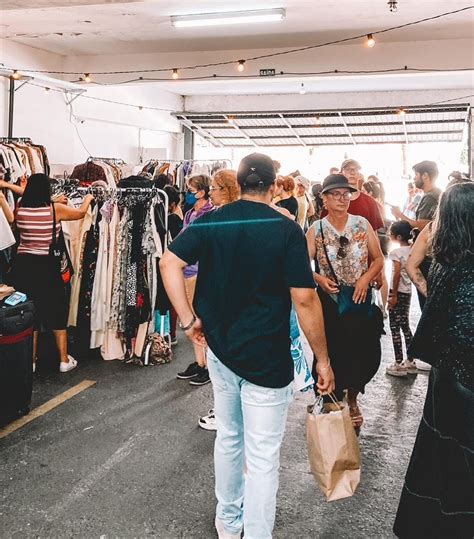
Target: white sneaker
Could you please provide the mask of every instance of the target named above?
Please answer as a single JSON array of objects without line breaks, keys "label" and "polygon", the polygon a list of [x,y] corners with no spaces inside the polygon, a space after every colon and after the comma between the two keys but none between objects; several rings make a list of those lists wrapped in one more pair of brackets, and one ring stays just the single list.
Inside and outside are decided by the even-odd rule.
[{"label": "white sneaker", "polygon": [[241,537],[241,531],[235,534],[233,534],[227,531],[223,523],[219,520],[217,516],[216,515],[215,521],[215,525],[218,535],[219,539],[240,539]]},{"label": "white sneaker", "polygon": [[386,374],[399,377],[406,377],[407,375],[407,369],[403,364],[399,364],[395,362],[387,367],[386,370]]},{"label": "white sneaker", "polygon": [[60,362],[60,369],[59,369],[61,373],[69,372],[70,371],[77,367],[77,362],[72,356],[68,355],[68,363]]},{"label": "white sneaker", "polygon": [[207,416],[204,416],[200,418],[198,423],[199,427],[205,430],[214,431],[218,430],[217,429],[214,411],[213,409],[210,409]]},{"label": "white sneaker", "polygon": [[406,359],[402,364],[402,365],[406,370],[408,375],[409,374],[414,374],[412,375],[418,374],[418,365],[416,361],[414,360],[410,360]]}]

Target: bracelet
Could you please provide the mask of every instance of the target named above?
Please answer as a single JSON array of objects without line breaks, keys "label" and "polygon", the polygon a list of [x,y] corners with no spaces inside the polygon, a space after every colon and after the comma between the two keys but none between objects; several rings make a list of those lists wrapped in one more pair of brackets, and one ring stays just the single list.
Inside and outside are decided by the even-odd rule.
[{"label": "bracelet", "polygon": [[193,315],[192,321],[186,326],[183,326],[180,321],[180,323],[179,325],[182,330],[186,331],[192,328],[192,327],[195,323],[197,319],[196,316]]},{"label": "bracelet", "polygon": [[330,368],[331,366],[330,361],[328,361],[328,364],[326,366],[322,367],[319,368],[322,370],[326,370]]}]

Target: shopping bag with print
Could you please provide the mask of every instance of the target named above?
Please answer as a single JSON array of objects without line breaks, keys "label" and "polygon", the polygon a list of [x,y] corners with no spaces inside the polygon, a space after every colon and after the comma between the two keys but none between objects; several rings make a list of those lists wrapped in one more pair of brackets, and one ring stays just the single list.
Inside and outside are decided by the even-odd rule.
[{"label": "shopping bag with print", "polygon": [[321,490],[326,497],[327,501],[332,501],[352,496],[355,492],[360,481],[361,469],[359,444],[351,420],[347,403],[335,403],[336,410],[325,414],[319,399],[314,406],[308,406],[306,431],[307,435],[308,454],[311,470]]},{"label": "shopping bag with print", "polygon": [[314,380],[310,370],[308,367],[305,355],[300,336],[299,328],[296,313],[293,306],[290,316],[290,323],[291,353],[294,364],[294,390],[303,392],[312,389],[314,385]]}]

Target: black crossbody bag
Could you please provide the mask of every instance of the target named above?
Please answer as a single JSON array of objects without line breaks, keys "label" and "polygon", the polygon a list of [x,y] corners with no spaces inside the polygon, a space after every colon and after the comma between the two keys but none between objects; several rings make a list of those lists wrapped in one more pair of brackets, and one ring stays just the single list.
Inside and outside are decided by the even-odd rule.
[{"label": "black crossbody bag", "polygon": [[338,313],[341,315],[355,315],[369,317],[373,315],[375,306],[372,303],[372,287],[368,288],[366,299],[363,303],[357,304],[352,299],[356,287],[340,284],[329,258],[328,254],[321,219],[320,224],[320,228],[325,255],[330,269],[337,285],[339,289],[339,293],[337,295]]},{"label": "black crossbody bag", "polygon": [[62,230],[60,231],[59,238],[57,237],[56,218],[54,202],[52,203],[53,223],[53,235],[49,250],[49,256],[53,266],[54,270],[59,272],[64,283],[64,284],[68,284],[70,281],[74,272],[72,264],[67,251]]}]

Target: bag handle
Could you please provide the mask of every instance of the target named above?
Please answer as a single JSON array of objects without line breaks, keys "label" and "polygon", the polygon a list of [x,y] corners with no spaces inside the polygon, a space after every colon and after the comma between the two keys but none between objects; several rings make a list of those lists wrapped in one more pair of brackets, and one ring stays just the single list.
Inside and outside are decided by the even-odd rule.
[{"label": "bag handle", "polygon": [[337,278],[337,276],[331,263],[328,254],[326,246],[324,234],[323,232],[322,219],[320,221],[320,229],[323,245],[324,250],[327,261],[331,271],[334,277],[336,283],[339,287],[339,282]]}]

